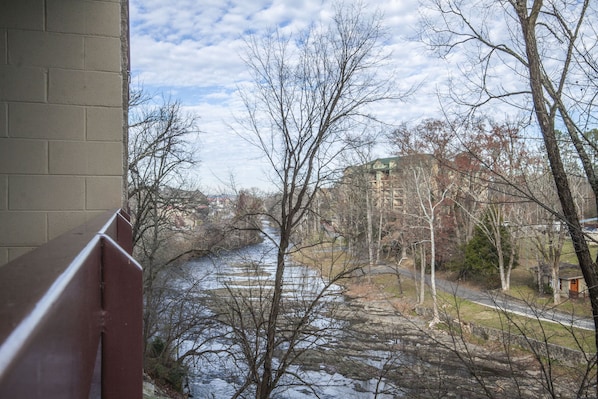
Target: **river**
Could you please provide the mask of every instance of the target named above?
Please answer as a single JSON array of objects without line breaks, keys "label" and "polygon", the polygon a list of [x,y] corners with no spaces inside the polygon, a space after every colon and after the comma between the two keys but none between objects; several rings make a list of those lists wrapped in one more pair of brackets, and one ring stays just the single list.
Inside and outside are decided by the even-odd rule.
[{"label": "river", "polygon": [[[543,398],[543,385],[533,360],[528,356],[522,356],[516,360],[509,354],[462,342],[459,335],[448,334],[443,329],[431,330],[424,319],[407,315],[414,309],[406,308],[404,314],[382,293],[368,292],[367,299],[360,299],[359,295],[345,296],[341,286],[328,285],[315,270],[288,261],[285,271],[284,311],[279,318],[289,324],[280,326],[279,343],[273,365],[275,370],[284,357],[292,330],[283,328],[294,325],[312,303],[312,299],[326,287],[326,291],[305,321],[302,338],[296,346],[302,354],[294,360],[272,395],[276,399],[338,398],[349,399],[384,399],[410,397],[417,398],[439,397],[460,399],[488,397],[488,392],[496,393],[499,397]],[[189,293],[199,299],[192,306],[194,314],[202,316],[207,324],[194,326],[179,345],[180,354],[194,347],[202,353],[189,363],[191,375],[188,386],[194,398],[232,398],[239,389],[250,371],[246,358],[263,353],[263,334],[257,333],[256,324],[264,328],[275,271],[276,245],[267,239],[261,243],[238,250],[189,261],[183,267],[183,274],[191,277],[174,281],[176,294]],[[237,398],[255,398],[255,389],[250,386]],[[274,229],[264,226],[266,234],[276,241],[277,237]]]},{"label": "river", "polygon": [[[352,369],[365,367],[382,369],[391,355],[385,351],[365,348],[351,356],[354,366],[348,365],[344,372],[325,359],[327,353],[340,343],[347,344],[349,337],[344,333],[349,322],[334,317],[330,311],[344,301],[341,287],[333,285],[326,289],[326,294],[320,301],[320,306],[316,311],[317,317],[310,319],[311,328],[327,332],[306,338],[302,344],[312,360],[291,366],[289,376],[282,380],[273,397],[294,399],[313,398],[352,398],[356,399],[375,398],[385,399],[397,397],[395,389],[382,378],[358,379],[359,371]],[[191,260],[185,266],[200,292],[221,295],[226,292],[239,293],[240,297],[247,298],[252,289],[258,297],[268,295],[267,290],[271,287],[275,271],[276,247],[272,241],[266,239],[261,243],[238,250],[225,252],[218,255]],[[188,341],[183,345],[183,349],[201,341],[204,354],[191,364],[192,376],[189,382],[189,388],[194,398],[231,398],[243,380],[238,376],[248,370],[243,370],[244,364],[238,353],[231,353],[231,348],[239,348],[231,345],[231,329],[222,326],[216,329],[210,328],[195,337],[195,342]],[[298,264],[288,263],[284,274],[285,288],[284,295],[296,302],[308,303],[325,288],[326,284],[314,270]],[[276,240],[276,231],[265,225],[265,233]],[[215,314],[219,310],[207,308],[203,312]],[[250,388],[243,397],[253,397]],[[384,393],[394,391],[393,395]],[[254,301],[260,302],[257,296]],[[181,282],[184,289],[185,282]]]}]

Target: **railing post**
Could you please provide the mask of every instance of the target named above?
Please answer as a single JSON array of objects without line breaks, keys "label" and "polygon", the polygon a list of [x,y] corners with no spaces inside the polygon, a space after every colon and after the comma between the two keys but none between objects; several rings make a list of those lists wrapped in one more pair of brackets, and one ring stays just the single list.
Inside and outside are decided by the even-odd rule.
[{"label": "railing post", "polygon": [[142,271],[140,266],[131,256],[131,227],[125,216],[114,210],[58,237],[37,249],[5,265],[0,268],[0,398],[57,399],[103,398],[108,399],[141,399],[143,379],[142,308]]},{"label": "railing post", "polygon": [[116,225],[116,229],[117,233],[116,240],[121,248],[123,248],[128,254],[132,254],[133,249],[132,234],[132,227],[129,215],[122,210],[120,210],[117,215]]},{"label": "railing post", "polygon": [[102,399],[141,399],[143,378],[142,309],[142,270],[138,263],[110,237],[102,235],[102,281],[103,285],[102,304],[104,319],[104,325],[102,337]]}]

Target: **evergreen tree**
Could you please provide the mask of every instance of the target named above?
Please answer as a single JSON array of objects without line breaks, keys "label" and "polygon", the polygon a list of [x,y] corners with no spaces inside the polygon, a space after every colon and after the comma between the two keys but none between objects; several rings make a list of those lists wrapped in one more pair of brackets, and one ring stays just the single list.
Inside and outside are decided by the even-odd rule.
[{"label": "evergreen tree", "polygon": [[[472,277],[486,279],[489,284],[493,284],[498,275],[499,259],[496,245],[488,235],[490,220],[488,212],[484,216],[481,224],[476,226],[472,237],[465,246],[463,266],[460,271],[460,277],[465,278]],[[504,224],[501,224],[500,231],[503,255],[505,259],[511,258],[511,248],[512,244],[511,237],[509,230]]]}]

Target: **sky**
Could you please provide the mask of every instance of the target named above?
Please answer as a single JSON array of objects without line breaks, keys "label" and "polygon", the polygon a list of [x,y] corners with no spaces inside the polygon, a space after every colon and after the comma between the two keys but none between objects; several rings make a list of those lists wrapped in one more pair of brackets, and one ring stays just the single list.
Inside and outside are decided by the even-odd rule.
[{"label": "sky", "polygon": [[[198,149],[199,167],[194,173],[203,192],[214,193],[226,191],[233,175],[236,188],[256,188],[269,191],[272,187],[263,173],[267,168],[262,154],[251,148],[229,128],[231,121],[243,113],[235,89],[250,78],[241,58],[244,48],[243,38],[249,35],[259,35],[275,27],[287,33],[296,33],[313,22],[330,18],[331,1],[321,0],[130,0],[131,46],[131,64],[133,85],[141,85],[147,92],[180,100],[185,110],[197,116],[200,133],[192,145]],[[391,55],[389,65],[403,90],[417,85],[418,91],[403,102],[388,102],[376,108],[377,116],[389,124],[398,124],[436,115],[438,110],[436,93],[448,76],[450,66],[427,51],[422,44],[414,40],[418,19],[418,0],[388,0],[383,2],[371,2],[384,13],[383,23],[390,33],[390,39],[384,44]],[[384,157],[394,155],[389,145],[380,144],[373,157]]]}]

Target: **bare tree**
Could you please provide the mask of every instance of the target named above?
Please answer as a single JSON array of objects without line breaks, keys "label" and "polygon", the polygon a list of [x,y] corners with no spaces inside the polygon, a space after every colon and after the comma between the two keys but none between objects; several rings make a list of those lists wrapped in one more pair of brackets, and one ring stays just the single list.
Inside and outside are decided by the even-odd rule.
[{"label": "bare tree", "polygon": [[[382,242],[384,219],[383,213],[385,196],[384,191],[389,189],[387,185],[391,182],[392,166],[379,160],[372,160],[373,147],[380,139],[379,134],[371,133],[366,130],[373,130],[371,126],[366,126],[366,129],[357,136],[350,139],[353,149],[345,162],[352,165],[344,170],[343,177],[338,185],[343,194],[349,197],[349,209],[356,210],[358,214],[350,214],[357,217],[354,224],[342,226],[347,230],[345,234],[349,237],[358,237],[358,241],[365,242],[368,262],[367,278],[370,279],[373,266],[379,262]],[[342,216],[347,210],[340,205],[336,212]],[[356,244],[351,247],[355,250]]]},{"label": "bare tree", "polygon": [[[560,304],[560,292],[559,275],[562,252],[566,237],[566,230],[564,224],[554,215],[537,204],[533,203],[526,207],[525,214],[522,220],[525,225],[526,235],[530,240],[537,252],[538,266],[538,286],[540,294],[545,292],[543,274],[548,269],[551,275],[550,285],[552,290],[554,304]],[[544,164],[539,167],[534,178],[530,183],[530,189],[544,204],[551,204],[551,208],[558,208],[558,200],[548,165]]]},{"label": "bare tree", "polygon": [[[413,126],[405,124],[392,132],[389,137],[398,154],[401,158],[398,169],[409,169],[410,159],[416,160],[420,157],[428,157],[434,165],[435,171],[433,178],[436,187],[447,187],[451,185],[456,191],[458,187],[473,186],[479,189],[479,185],[472,183],[476,172],[476,167],[464,167],[462,160],[466,159],[463,148],[456,131],[452,124],[438,119],[426,119]],[[439,239],[437,256],[441,259],[449,259],[457,248],[465,243],[470,236],[473,228],[469,215],[459,215],[459,207],[455,206],[456,192],[451,192],[452,201],[444,202],[443,219],[441,224],[443,228],[438,230],[437,238]],[[469,204],[475,209],[477,199],[469,193]],[[410,197],[409,187],[404,187],[404,198]],[[410,171],[407,176],[401,177],[412,180]],[[466,200],[459,198],[465,207]],[[470,213],[476,213],[473,208]],[[467,178],[472,179],[468,183]]]},{"label": "bare tree", "polygon": [[[181,365],[190,354],[198,353],[201,343],[188,348],[187,354],[176,354],[178,345],[189,337],[190,333],[199,328],[206,328],[211,321],[196,310],[202,306],[197,291],[198,281],[190,280],[177,263],[186,254],[195,254],[196,242],[191,234],[198,217],[195,211],[204,198],[202,194],[190,188],[185,178],[186,171],[196,164],[196,156],[190,149],[189,139],[196,130],[196,117],[184,113],[179,102],[168,100],[157,102],[143,91],[136,91],[131,97],[129,132],[129,169],[128,173],[129,201],[133,227],[134,254],[143,266],[144,310],[144,338],[146,366],[149,372],[162,370],[165,365],[174,369],[180,368],[180,376],[185,375]],[[180,294],[177,284],[189,284],[188,291]],[[170,383],[180,385],[179,379]]]},{"label": "bare tree", "polygon": [[132,101],[129,126],[129,166],[128,170],[129,188],[128,196],[130,200],[129,205],[134,220],[133,241],[135,246],[151,230],[158,232],[161,228],[172,224],[172,215],[179,210],[184,209],[184,205],[190,198],[185,172],[197,163],[194,152],[190,150],[189,139],[191,134],[197,132],[196,116],[184,114],[179,101],[163,100],[162,104],[156,105],[144,92],[134,92],[131,97]]},{"label": "bare tree", "polygon": [[365,218],[364,211],[366,207],[364,200],[364,192],[366,185],[362,175],[357,173],[353,175],[353,168],[348,168],[343,175],[343,178],[335,184],[334,188],[335,212],[337,227],[346,245],[348,254],[357,255],[361,252],[361,244],[366,241],[365,236],[366,227],[364,222]]},{"label": "bare tree", "polygon": [[[528,154],[520,129],[508,123],[499,124],[491,120],[487,123],[478,120],[474,129],[474,134],[467,138],[464,146],[470,156],[474,156],[485,173],[478,175],[477,183],[487,192],[481,202],[486,204],[485,209],[485,222],[478,216],[472,215],[476,225],[482,229],[496,250],[501,289],[507,292],[510,288],[510,277],[513,267],[517,264],[518,248],[518,242],[516,238],[520,224],[517,216],[523,201],[517,191],[529,189],[526,185],[528,165],[534,163],[535,159]],[[508,230],[508,234],[503,233]]]},{"label": "bare tree", "polygon": [[[424,297],[424,276],[426,260],[430,259],[432,297],[434,304],[434,325],[439,319],[437,302],[435,274],[438,261],[442,258],[447,259],[458,245],[458,239],[453,232],[457,231],[457,223],[453,197],[454,181],[461,176],[455,167],[455,160],[461,150],[454,130],[450,123],[435,119],[427,119],[412,127],[405,124],[392,132],[388,137],[401,156],[398,169],[403,169],[399,179],[404,191],[404,203],[399,220],[403,223],[399,228],[409,230],[413,245],[421,251],[420,261],[422,265],[419,298],[422,304]],[[430,252],[429,258],[425,254],[425,246],[429,246]],[[427,233],[421,234],[422,229]],[[421,230],[415,234],[416,229]]]},{"label": "bare tree", "polygon": [[[276,352],[292,353],[298,341],[285,339],[282,333],[282,312],[285,302],[283,291],[285,285],[284,274],[289,253],[293,250],[292,236],[294,230],[312,208],[316,192],[336,174],[338,155],[348,148],[342,137],[356,128],[362,118],[369,118],[367,106],[391,97],[389,83],[379,77],[378,70],[385,58],[380,45],[383,35],[379,14],[367,15],[363,5],[339,4],[329,24],[311,27],[293,40],[276,31],[262,40],[255,37],[248,38],[245,61],[253,79],[253,85],[240,91],[247,111],[245,119],[241,120],[244,137],[263,152],[271,167],[273,181],[280,190],[279,215],[265,215],[278,228],[276,272],[273,281],[272,295],[264,322],[256,334],[264,336],[263,344],[257,352],[259,370],[248,377],[256,387],[256,398],[269,398],[283,375],[288,372],[289,361],[273,362]],[[305,327],[304,319],[309,317],[310,307],[294,328],[300,330]],[[290,359],[286,354],[281,359]],[[301,336],[295,331],[294,337]]]},{"label": "bare tree", "polygon": [[413,177],[410,181],[413,185],[420,211],[412,216],[421,220],[427,230],[429,235],[430,257],[430,277],[431,293],[433,301],[433,321],[429,324],[434,325],[440,321],[436,285],[436,260],[437,240],[436,236],[438,228],[439,214],[441,207],[444,203],[450,190],[450,186],[442,186],[433,178],[438,172],[434,170],[438,166],[433,163],[428,162],[411,165],[409,169]]},{"label": "bare tree", "polygon": [[[585,280],[589,288],[598,344],[598,268],[590,253],[588,245],[580,224],[580,216],[576,208],[568,175],[564,165],[557,135],[557,126],[563,126],[567,134],[567,140],[573,144],[585,178],[592,189],[594,203],[598,201],[598,174],[592,161],[598,148],[586,132],[595,122],[597,62],[597,49],[594,38],[597,14],[594,4],[588,0],[573,3],[565,0],[501,1],[481,1],[473,7],[460,1],[448,0],[432,0],[432,6],[438,13],[429,13],[425,21],[430,45],[446,55],[458,49],[465,49],[472,62],[467,65],[467,79],[461,92],[453,91],[453,97],[459,104],[469,106],[470,110],[499,101],[506,105],[534,116],[541,136],[559,198],[561,209],[550,209],[567,227]],[[465,96],[466,90],[474,96]]]}]

